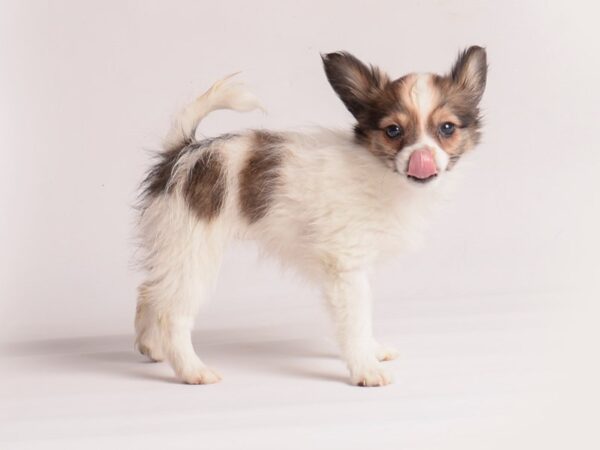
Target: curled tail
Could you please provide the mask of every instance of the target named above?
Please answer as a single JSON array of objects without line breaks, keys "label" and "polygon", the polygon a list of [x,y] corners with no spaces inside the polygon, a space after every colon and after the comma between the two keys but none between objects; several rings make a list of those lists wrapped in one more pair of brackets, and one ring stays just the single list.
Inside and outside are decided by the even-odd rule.
[{"label": "curled tail", "polygon": [[216,82],[203,94],[194,101],[186,106],[176,117],[164,141],[164,149],[168,151],[174,149],[180,148],[186,145],[193,140],[195,132],[201,120],[213,111],[221,109],[229,109],[244,112],[262,108],[256,96],[247,90],[247,88],[241,82],[231,82],[231,79],[238,73],[234,73]]}]

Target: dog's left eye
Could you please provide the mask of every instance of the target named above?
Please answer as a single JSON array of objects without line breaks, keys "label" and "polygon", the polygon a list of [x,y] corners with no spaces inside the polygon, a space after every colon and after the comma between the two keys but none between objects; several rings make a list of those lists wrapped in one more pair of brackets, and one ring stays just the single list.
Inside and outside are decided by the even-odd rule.
[{"label": "dog's left eye", "polygon": [[453,123],[449,122],[446,122],[439,126],[440,133],[444,136],[447,137],[451,136],[454,132],[456,127]]},{"label": "dog's left eye", "polygon": [[385,130],[386,134],[389,138],[394,139],[398,138],[402,135],[403,131],[402,127],[398,126],[400,125],[393,124],[386,127]]}]

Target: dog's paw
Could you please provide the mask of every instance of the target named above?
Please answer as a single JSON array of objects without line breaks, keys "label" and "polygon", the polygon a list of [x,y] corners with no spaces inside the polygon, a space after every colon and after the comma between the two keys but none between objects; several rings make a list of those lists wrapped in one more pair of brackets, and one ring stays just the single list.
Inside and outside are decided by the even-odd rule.
[{"label": "dog's paw", "polygon": [[373,365],[352,373],[351,380],[354,385],[366,387],[383,386],[392,383],[392,377],[389,372],[379,365]]},{"label": "dog's paw", "polygon": [[189,384],[197,385],[198,384],[213,384],[219,382],[222,378],[220,374],[214,370],[204,366],[203,366],[194,370],[185,371],[179,376],[184,383]]},{"label": "dog's paw", "polygon": [[394,347],[382,345],[375,342],[375,347],[374,351],[375,353],[375,357],[380,361],[390,361],[396,359],[399,355],[399,353]]},{"label": "dog's paw", "polygon": [[136,347],[141,354],[147,357],[151,360],[155,362],[160,362],[164,360],[164,355],[160,346],[156,344],[144,343],[139,340],[136,343]]}]

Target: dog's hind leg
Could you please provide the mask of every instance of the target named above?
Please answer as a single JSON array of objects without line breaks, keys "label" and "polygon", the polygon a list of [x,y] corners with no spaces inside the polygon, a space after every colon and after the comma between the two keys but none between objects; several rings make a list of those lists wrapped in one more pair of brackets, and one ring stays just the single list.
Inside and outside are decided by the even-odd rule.
[{"label": "dog's hind leg", "polygon": [[135,322],[136,340],[135,344],[140,353],[157,362],[163,361],[164,357],[159,327],[159,320],[158,315],[153,303],[152,290],[152,283],[149,281],[144,281],[138,288],[138,298],[136,310]]},{"label": "dog's hind leg", "polygon": [[146,253],[144,262],[149,275],[145,282],[140,286],[136,318],[137,345],[140,351],[155,360],[166,359],[182,381],[192,384],[203,384],[214,383],[220,380],[220,376],[205,365],[195,352],[191,340],[191,333],[195,317],[203,301],[210,292],[219,267],[224,243],[223,232],[218,223],[198,220],[181,199],[175,195],[156,198],[142,216],[142,237]]}]

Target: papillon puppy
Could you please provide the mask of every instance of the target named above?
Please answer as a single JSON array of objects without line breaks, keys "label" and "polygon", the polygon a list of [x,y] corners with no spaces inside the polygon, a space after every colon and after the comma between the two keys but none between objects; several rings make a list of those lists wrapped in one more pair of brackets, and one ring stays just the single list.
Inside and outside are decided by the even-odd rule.
[{"label": "papillon puppy", "polygon": [[135,324],[137,349],[154,361],[168,360],[180,381],[191,384],[217,383],[222,377],[196,355],[190,338],[195,316],[212,289],[226,245],[233,238],[256,239],[264,249],[295,268],[309,281],[319,284],[332,316],[342,357],[349,370],[351,383],[362,386],[381,386],[391,383],[391,376],[381,362],[397,357],[395,349],[380,344],[373,336],[369,270],[378,260],[419,240],[425,216],[461,157],[479,142],[481,123],[479,105],[486,83],[487,66],[485,49],[474,46],[461,53],[448,75],[412,73],[393,80],[377,67],[365,65],[350,53],[338,52],[322,55],[325,72],[333,89],[356,120],[353,131],[320,130],[307,133],[260,130],[236,132],[202,140],[194,138],[200,120],[216,109],[247,111],[260,107],[256,98],[241,85],[225,78],[181,111],[165,139],[164,149],[143,182],[140,207],[139,236],[146,279],[139,287]]}]

